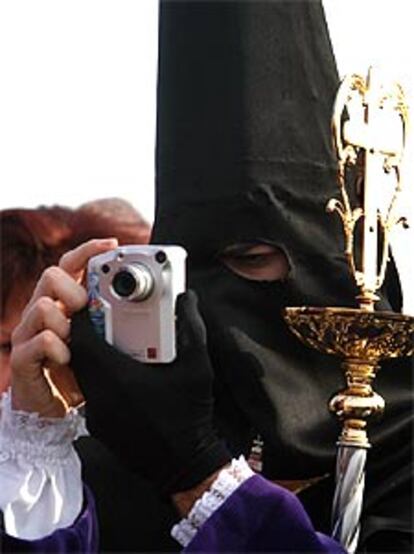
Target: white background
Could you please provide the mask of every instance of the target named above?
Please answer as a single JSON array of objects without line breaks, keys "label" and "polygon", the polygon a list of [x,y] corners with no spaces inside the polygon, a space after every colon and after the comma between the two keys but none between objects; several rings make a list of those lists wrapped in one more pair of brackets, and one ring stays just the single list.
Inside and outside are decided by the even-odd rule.
[{"label": "white background", "polygon": [[120,196],[130,200],[151,220],[153,211],[156,58],[157,54],[157,0],[0,0],[0,165],[1,207],[59,203],[73,206],[99,197]]},{"label": "white background", "polygon": [[[153,217],[156,59],[157,53],[157,0],[0,0],[0,208],[33,206],[58,203],[71,206],[100,197],[119,196],[128,199],[151,221]],[[414,46],[410,0],[323,0],[341,76],[351,71],[366,72],[367,66],[373,63],[386,68],[403,83],[411,99],[414,88],[414,71],[410,56]],[[396,245],[406,283],[407,304],[414,305],[414,296],[407,284],[414,270],[410,245],[414,240],[414,232],[410,229]],[[407,214],[414,211],[413,162],[407,163],[407,195],[403,203]],[[409,144],[407,159],[414,160],[413,149]]]}]

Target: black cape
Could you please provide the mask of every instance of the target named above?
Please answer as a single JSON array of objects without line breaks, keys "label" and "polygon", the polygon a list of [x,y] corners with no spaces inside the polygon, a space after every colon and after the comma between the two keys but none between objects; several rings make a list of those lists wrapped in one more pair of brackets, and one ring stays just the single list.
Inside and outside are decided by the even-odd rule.
[{"label": "black cape", "polygon": [[[208,332],[210,350],[216,377],[216,425],[234,453],[248,455],[254,438],[260,434],[264,441],[264,476],[277,480],[304,479],[329,475],[301,495],[316,528],[329,532],[329,517],[332,504],[335,445],[340,426],[326,409],[329,398],[345,384],[338,360],[303,347],[290,333],[283,320],[281,310],[288,305],[354,306],[357,292],[343,254],[344,242],[340,222],[324,212],[327,200],[338,195],[330,130],[331,111],[339,82],[322,7],[319,0],[271,2],[161,2],[158,99],[156,215],[152,243],[181,244],[188,250],[188,285],[197,291]],[[369,457],[360,551],[411,550],[412,382],[412,359],[402,359],[384,363],[374,386],[386,400],[386,412],[381,422],[370,426],[371,449]],[[252,282],[233,274],[220,262],[220,254],[226,246],[249,242],[272,243],[284,250],[291,266],[290,277],[282,283]],[[396,269],[392,265],[377,308],[398,311],[402,304]]]}]

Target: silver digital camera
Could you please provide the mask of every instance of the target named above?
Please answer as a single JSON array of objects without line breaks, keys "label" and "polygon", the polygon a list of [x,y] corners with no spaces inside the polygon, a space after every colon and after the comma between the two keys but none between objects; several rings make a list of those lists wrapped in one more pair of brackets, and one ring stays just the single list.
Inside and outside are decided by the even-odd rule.
[{"label": "silver digital camera", "polygon": [[91,258],[88,265],[88,278],[89,313],[96,331],[108,342],[137,360],[147,363],[168,363],[176,358],[175,308],[176,296],[185,291],[185,269],[186,251],[179,246],[144,245],[146,246],[123,246],[111,251]]}]

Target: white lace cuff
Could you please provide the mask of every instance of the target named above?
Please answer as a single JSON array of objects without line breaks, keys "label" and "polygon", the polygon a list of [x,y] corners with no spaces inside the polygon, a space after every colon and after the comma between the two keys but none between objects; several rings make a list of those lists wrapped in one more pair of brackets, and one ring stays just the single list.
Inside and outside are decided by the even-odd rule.
[{"label": "white lace cuff", "polygon": [[243,456],[238,459],[233,459],[230,466],[222,470],[208,491],[205,492],[196,502],[187,516],[172,528],[171,532],[171,536],[184,547],[188,545],[201,527],[207,520],[227,499],[243,482],[255,474],[249,466]]},{"label": "white lace cuff", "polygon": [[80,461],[71,443],[77,438],[87,433],[84,420],[76,410],[71,409],[64,418],[43,418],[36,414],[13,410],[11,406],[11,390],[3,394],[0,403],[0,480],[2,484],[0,488],[0,508],[3,512],[5,529],[8,534],[23,539],[32,540],[44,537],[57,529],[72,525],[82,508],[82,486]]}]

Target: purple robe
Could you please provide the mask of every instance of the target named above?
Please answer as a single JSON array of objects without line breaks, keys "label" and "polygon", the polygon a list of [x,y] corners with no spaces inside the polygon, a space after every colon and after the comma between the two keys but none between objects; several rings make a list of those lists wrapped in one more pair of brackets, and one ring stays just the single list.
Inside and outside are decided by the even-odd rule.
[{"label": "purple robe", "polygon": [[[300,501],[290,492],[266,480],[259,475],[255,475],[244,482],[203,525],[189,545],[185,548],[184,552],[291,552],[296,554],[300,552],[346,554],[342,547],[332,539],[315,531]],[[30,541],[15,539],[8,536],[3,537],[4,552],[81,553],[97,553],[97,529],[94,503],[91,493],[86,490],[85,509],[73,525],[58,531],[40,540]],[[137,532],[139,532],[139,522],[137,522]]]},{"label": "purple robe", "polygon": [[294,494],[268,481],[259,475],[255,475],[244,482],[205,523],[184,551],[189,552],[291,552],[296,554],[301,552],[345,554],[344,549],[333,539],[315,531],[311,522],[301,503]]}]

